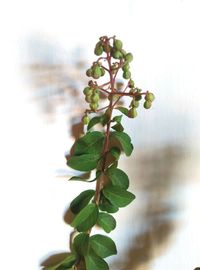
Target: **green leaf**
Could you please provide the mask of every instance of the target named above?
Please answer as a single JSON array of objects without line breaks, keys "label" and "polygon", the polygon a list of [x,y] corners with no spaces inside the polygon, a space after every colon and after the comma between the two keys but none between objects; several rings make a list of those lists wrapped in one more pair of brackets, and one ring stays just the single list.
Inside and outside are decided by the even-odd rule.
[{"label": "green leaf", "polygon": [[71,211],[75,214],[76,214],[82,210],[87,204],[88,206],[88,204],[92,198],[94,196],[95,192],[94,190],[87,190],[82,192],[71,202],[70,207]]},{"label": "green leaf", "polygon": [[105,137],[103,133],[98,131],[91,131],[93,132],[88,132],[82,137],[75,142],[74,150],[74,154],[75,156],[85,154],[96,154],[100,155],[102,151],[104,140]]},{"label": "green leaf", "polygon": [[49,267],[45,267],[44,270],[63,270],[70,269],[74,264],[77,258],[76,257],[74,254],[70,254],[72,255],[68,255],[68,257],[63,260],[59,263],[54,266]]},{"label": "green leaf", "polygon": [[111,201],[111,203],[117,206],[118,207],[124,207],[131,203],[135,198],[135,195],[130,192],[120,188],[121,187],[111,185],[107,185],[103,190],[103,193],[106,198]]},{"label": "green leaf", "polygon": [[109,200],[105,198],[103,194],[101,196],[101,201],[99,206],[100,210],[105,211],[109,213],[116,213],[119,209],[117,206],[112,204]]},{"label": "green leaf", "polygon": [[116,221],[112,215],[105,213],[99,213],[98,219],[97,222],[99,226],[103,228],[105,232],[109,233],[113,230],[115,229],[116,225]]},{"label": "green leaf", "polygon": [[116,116],[112,119],[112,123],[113,122],[121,123],[122,117],[122,115],[118,115],[120,116]]},{"label": "green leaf", "polygon": [[98,234],[97,234],[90,237],[90,246],[92,249],[99,257],[104,258],[105,258],[112,255],[117,254],[117,251],[116,246],[113,240],[110,238],[106,236]]},{"label": "green leaf", "polygon": [[109,267],[105,260],[104,260],[98,256],[92,255],[88,255],[85,257],[86,269],[89,270],[109,270]]},{"label": "green leaf", "polygon": [[71,224],[71,226],[75,228],[80,232],[85,232],[95,225],[98,218],[98,208],[96,204],[92,203],[91,203],[81,210],[75,217]]},{"label": "green leaf", "polygon": [[107,173],[111,181],[114,186],[117,186],[123,189],[128,189],[129,185],[129,179],[126,173],[123,171],[117,168],[111,167],[109,169],[108,167]]},{"label": "green leaf", "polygon": [[127,156],[130,156],[133,150],[133,146],[131,142],[131,139],[127,133],[115,131],[116,132],[112,132],[110,135],[111,138],[115,138],[120,144],[122,148]]},{"label": "green leaf", "polygon": [[122,123],[118,123],[113,126],[111,128],[117,131],[122,132],[124,129],[122,125],[120,124]]},{"label": "green leaf", "polygon": [[82,154],[84,155],[77,156],[73,156],[67,161],[67,165],[73,169],[81,171],[85,171],[94,170],[92,169],[96,168],[98,161],[100,158],[98,154]]},{"label": "green leaf", "polygon": [[89,123],[87,127],[87,130],[89,130],[95,125],[99,123],[101,123],[102,119],[102,116],[96,116],[92,118]]},{"label": "green leaf", "polygon": [[81,256],[85,256],[88,252],[89,244],[89,237],[88,233],[81,233],[77,235],[74,240],[73,244],[73,248],[76,253]]},{"label": "green leaf", "polygon": [[112,156],[117,160],[119,160],[119,159],[121,153],[120,149],[116,147],[112,147],[109,151]]},{"label": "green leaf", "polygon": [[118,110],[124,114],[124,115],[128,116],[128,114],[129,110],[127,108],[123,107],[117,107],[119,108],[115,108]]}]

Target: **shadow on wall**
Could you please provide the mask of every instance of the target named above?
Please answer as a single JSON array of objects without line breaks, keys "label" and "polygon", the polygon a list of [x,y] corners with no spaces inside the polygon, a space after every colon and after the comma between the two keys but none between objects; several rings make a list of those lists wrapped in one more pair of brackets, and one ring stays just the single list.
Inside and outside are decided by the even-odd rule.
[{"label": "shadow on wall", "polygon": [[[133,176],[135,184],[137,187],[137,192],[141,193],[140,200],[138,203],[140,206],[138,218],[132,215],[132,223],[131,225],[134,232],[134,227],[139,228],[128,241],[130,244],[127,249],[122,255],[117,257],[116,261],[112,264],[111,269],[126,270],[139,270],[137,269],[147,270],[151,270],[151,261],[156,258],[157,258],[166,251],[173,239],[173,235],[174,231],[179,224],[179,201],[176,195],[180,196],[179,190],[179,186],[183,185],[185,181],[179,182],[179,179],[184,180],[184,175],[180,175],[180,171],[184,172],[181,167],[181,163],[185,158],[185,153],[182,147],[173,145],[160,149],[142,152],[138,153],[136,159],[126,162],[126,169],[130,177]],[[136,207],[133,203],[133,208]]]}]

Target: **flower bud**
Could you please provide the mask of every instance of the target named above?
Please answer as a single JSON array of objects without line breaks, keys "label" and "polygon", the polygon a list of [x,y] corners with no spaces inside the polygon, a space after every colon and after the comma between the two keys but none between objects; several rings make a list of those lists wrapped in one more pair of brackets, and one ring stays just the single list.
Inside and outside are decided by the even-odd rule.
[{"label": "flower bud", "polygon": [[145,97],[145,100],[148,101],[153,102],[155,98],[154,94],[149,92],[148,92]]},{"label": "flower bud", "polygon": [[101,70],[100,66],[96,65],[93,67],[92,75],[94,79],[99,79],[101,76]]},{"label": "flower bud", "polygon": [[103,53],[103,49],[102,45],[96,45],[95,50],[94,51],[95,55],[99,56]]},{"label": "flower bud", "polygon": [[131,75],[131,73],[128,69],[128,71],[124,71],[123,74],[123,78],[126,79],[130,79]]},{"label": "flower bud", "polygon": [[139,107],[139,101],[135,100],[135,98],[133,98],[133,100],[131,102],[131,106],[135,108]]},{"label": "flower bud", "polygon": [[112,53],[112,57],[116,59],[121,59],[123,56],[121,52],[117,50],[114,50]]},{"label": "flower bud", "polygon": [[89,77],[93,76],[92,75],[92,68],[90,68],[86,71],[86,75]]},{"label": "flower bud", "polygon": [[85,87],[83,91],[84,94],[86,95],[90,95],[94,92],[93,91],[90,87]]},{"label": "flower bud", "polygon": [[131,78],[129,82],[129,87],[132,88],[134,88],[135,85],[133,80]]},{"label": "flower bud", "polygon": [[98,102],[100,98],[99,96],[100,95],[96,93],[92,95],[91,98],[92,102],[94,103]]},{"label": "flower bud", "polygon": [[137,110],[135,108],[131,108],[128,113],[128,116],[131,118],[135,118],[137,115]]},{"label": "flower bud", "polygon": [[129,71],[130,67],[129,63],[125,63],[122,68],[123,71]]},{"label": "flower bud", "polygon": [[91,103],[90,106],[91,110],[96,111],[98,107],[98,103]]},{"label": "flower bud", "polygon": [[114,44],[113,44],[116,50],[121,50],[123,45],[122,41],[117,39],[115,39],[114,42]]},{"label": "flower bud", "polygon": [[82,121],[84,125],[87,125],[89,123],[90,119],[86,114],[84,117],[83,115]]},{"label": "flower bud", "polygon": [[125,61],[130,62],[133,60],[133,55],[131,53],[127,53],[125,56]]},{"label": "flower bud", "polygon": [[145,109],[149,109],[151,107],[152,103],[151,101],[145,101],[144,103],[144,107]]}]

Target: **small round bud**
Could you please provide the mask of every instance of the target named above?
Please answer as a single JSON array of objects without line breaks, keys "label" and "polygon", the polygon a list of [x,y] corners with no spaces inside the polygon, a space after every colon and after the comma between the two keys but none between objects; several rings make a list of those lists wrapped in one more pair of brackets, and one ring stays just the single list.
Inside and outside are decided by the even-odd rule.
[{"label": "small round bud", "polygon": [[125,50],[123,49],[120,50],[123,56],[124,58],[126,54],[127,54]]},{"label": "small round bud", "polygon": [[131,53],[127,53],[125,56],[125,61],[130,62],[133,60],[133,55]]},{"label": "small round bud", "polygon": [[91,103],[92,101],[91,96],[93,95],[86,95],[85,100],[87,103]]},{"label": "small round bud", "polygon": [[131,106],[135,108],[139,107],[139,101],[135,100],[135,98],[133,98],[133,100],[131,102]]},{"label": "small round bud", "polygon": [[86,71],[86,75],[89,77],[93,76],[92,75],[92,68],[90,68]]},{"label": "small round bud", "polygon": [[84,125],[87,125],[89,123],[90,119],[86,114],[84,117],[83,115],[82,121]]},{"label": "small round bud", "polygon": [[152,102],[150,101],[145,101],[144,104],[144,108],[147,109],[151,108]]},{"label": "small round bud", "polygon": [[98,107],[98,103],[91,103],[90,106],[91,110],[96,111]]},{"label": "small round bud", "polygon": [[115,39],[114,42],[114,44],[113,44],[116,50],[121,50],[123,45],[122,41],[117,39]]},{"label": "small round bud", "polygon": [[112,57],[116,59],[119,59],[123,57],[122,53],[120,51],[116,50],[115,49],[112,53]]},{"label": "small round bud", "polygon": [[131,118],[135,118],[137,115],[137,110],[135,108],[131,108],[128,113],[128,116]]},{"label": "small round bud", "polygon": [[126,79],[130,79],[131,75],[131,73],[128,69],[128,71],[124,71],[123,74],[123,78]]},{"label": "small round bud", "polygon": [[103,52],[103,47],[100,45],[96,45],[95,49],[94,50],[95,55],[100,56]]},{"label": "small round bud", "polygon": [[129,63],[125,63],[122,68],[123,71],[129,71],[130,67]]},{"label": "small round bud", "polygon": [[137,94],[135,97],[135,100],[138,101],[142,99],[142,98],[141,94]]},{"label": "small round bud", "polygon": [[148,101],[153,102],[155,98],[154,94],[149,92],[148,92],[145,97],[145,100]]},{"label": "small round bud", "polygon": [[87,95],[91,95],[93,91],[92,90],[90,87],[85,87],[83,91],[84,94]]},{"label": "small round bud", "polygon": [[135,85],[133,80],[131,78],[129,82],[129,87],[132,88],[134,88]]},{"label": "small round bud", "polygon": [[96,65],[93,67],[92,75],[94,79],[99,79],[101,76],[101,70],[100,66]]},{"label": "small round bud", "polygon": [[94,103],[98,102],[100,98],[99,96],[100,95],[96,93],[92,95],[91,98],[92,102]]}]

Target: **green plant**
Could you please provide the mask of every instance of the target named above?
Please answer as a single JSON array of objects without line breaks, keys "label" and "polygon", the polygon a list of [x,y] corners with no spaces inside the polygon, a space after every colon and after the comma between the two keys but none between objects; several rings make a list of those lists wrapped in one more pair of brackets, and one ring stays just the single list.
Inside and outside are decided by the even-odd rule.
[{"label": "green plant", "polygon": [[[91,173],[94,169],[97,176],[92,180],[83,178],[80,176],[74,176],[69,180],[76,180],[92,182],[96,180],[96,190],[90,189],[82,192],[70,203],[70,208],[74,216],[71,226],[78,232],[73,240],[71,254],[57,265],[45,268],[47,270],[64,270],[68,269],[87,270],[108,270],[109,267],[104,258],[116,254],[117,250],[114,242],[110,237],[99,234],[91,235],[92,227],[96,225],[100,226],[107,234],[116,228],[116,222],[112,214],[118,211],[120,207],[125,207],[135,199],[135,195],[128,191],[129,185],[129,179],[126,173],[117,167],[120,154],[124,152],[126,156],[130,156],[133,150],[130,136],[125,132],[121,121],[123,114],[132,119],[137,116],[137,109],[144,95],[144,108],[149,109],[155,97],[153,93],[148,92],[143,92],[135,86],[134,82],[131,78],[130,63],[133,59],[132,54],[124,51],[122,42],[114,37],[102,36],[96,46],[94,52],[99,57],[86,72],[86,75],[94,79],[90,81],[83,91],[86,100],[90,108],[86,110],[82,120],[87,127],[86,133],[75,142],[72,148],[71,155],[67,161],[67,165],[75,170]],[[129,108],[119,105],[123,96],[131,98]],[[108,99],[109,103],[107,106],[99,108],[100,98],[102,95]],[[126,80],[126,85],[117,82],[117,75],[122,70],[122,76]],[[102,84],[98,84],[96,80],[107,75],[108,81]],[[93,130],[97,124],[101,125],[102,131]],[[122,114],[113,116],[114,109],[122,113]]]}]

